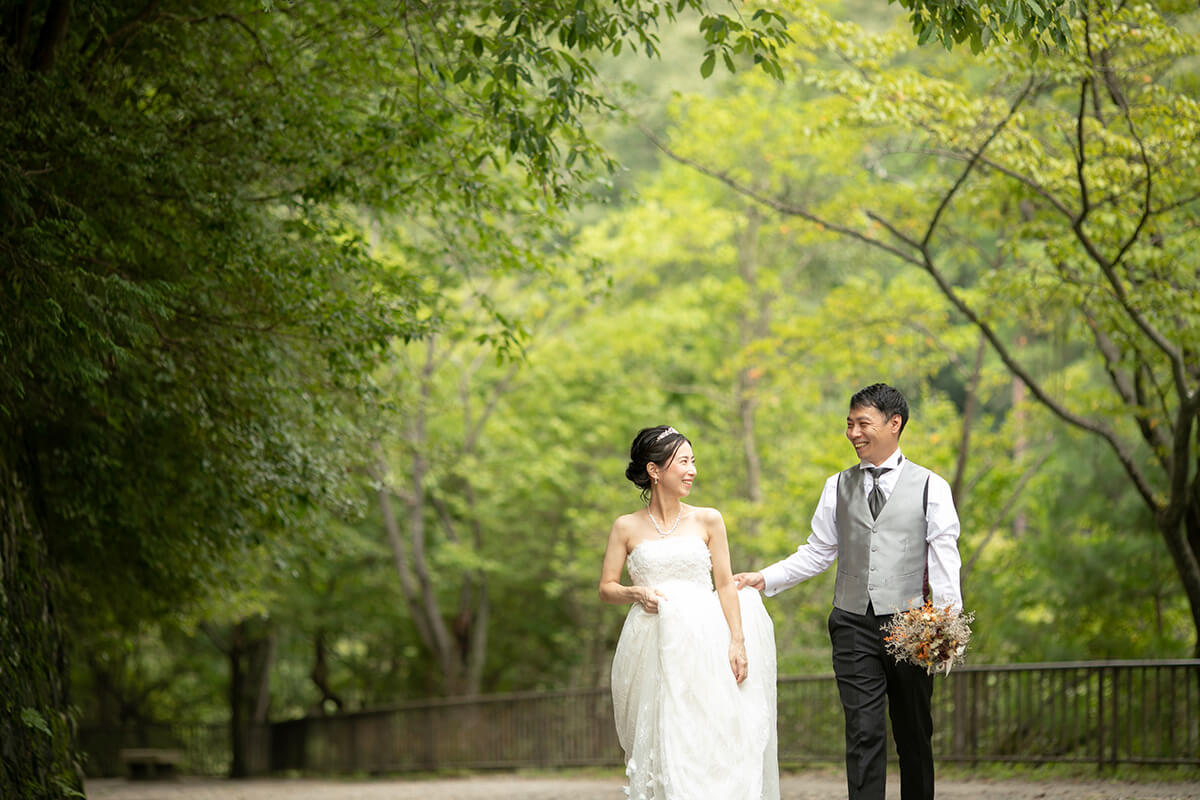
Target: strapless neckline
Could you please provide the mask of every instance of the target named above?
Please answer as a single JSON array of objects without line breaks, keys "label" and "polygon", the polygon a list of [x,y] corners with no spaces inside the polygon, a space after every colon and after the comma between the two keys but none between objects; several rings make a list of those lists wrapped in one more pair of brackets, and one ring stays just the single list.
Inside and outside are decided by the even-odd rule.
[{"label": "strapless neckline", "polygon": [[700,537],[692,535],[681,535],[650,539],[645,539],[641,541],[629,552],[630,557],[641,548],[646,545],[655,544],[661,544],[671,542],[693,541],[698,542],[707,550],[707,544]]},{"label": "strapless neckline", "polygon": [[630,576],[635,585],[660,587],[668,583],[682,582],[702,591],[712,591],[711,568],[711,555],[704,540],[697,536],[688,535],[678,537],[644,540],[638,543],[628,557],[627,564]]}]

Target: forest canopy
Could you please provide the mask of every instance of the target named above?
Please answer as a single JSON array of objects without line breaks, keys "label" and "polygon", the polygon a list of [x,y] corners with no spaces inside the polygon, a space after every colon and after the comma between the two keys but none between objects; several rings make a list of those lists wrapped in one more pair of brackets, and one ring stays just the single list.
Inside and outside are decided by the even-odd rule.
[{"label": "forest canopy", "polygon": [[[0,418],[0,629],[3,737],[34,758],[5,761],[5,781],[37,796],[65,797],[78,782],[71,729],[163,721],[231,721],[236,738],[251,720],[331,712],[414,697],[603,684],[622,614],[594,598],[604,537],[613,518],[639,502],[622,477],[629,441],[641,426],[672,423],[693,441],[700,466],[694,502],[722,509],[737,569],[760,567],[802,544],[822,480],[852,457],[841,430],[850,393],[879,379],[903,388],[914,408],[903,451],[950,479],[963,520],[964,596],[977,615],[974,659],[997,662],[1192,654],[1200,627],[1200,490],[1195,470],[1200,393],[1198,12],[1181,1],[961,4],[906,0],[884,12],[866,0],[732,5],[699,2],[369,3],[115,4],[29,1],[4,5],[0,103]],[[782,672],[825,671],[831,574],[782,595],[773,606]]]}]

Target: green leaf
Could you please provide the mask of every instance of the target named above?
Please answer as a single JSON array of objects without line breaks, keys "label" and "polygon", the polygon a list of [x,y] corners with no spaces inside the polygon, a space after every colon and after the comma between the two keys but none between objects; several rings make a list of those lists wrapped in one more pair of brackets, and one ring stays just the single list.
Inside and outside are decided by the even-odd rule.
[{"label": "green leaf", "polygon": [[45,719],[39,711],[33,708],[22,708],[21,715],[22,720],[27,727],[37,730],[43,733],[48,737],[52,737],[52,733]]},{"label": "green leaf", "polygon": [[715,66],[716,52],[710,49],[707,54],[700,67],[700,73],[703,78],[707,78],[711,76]]}]

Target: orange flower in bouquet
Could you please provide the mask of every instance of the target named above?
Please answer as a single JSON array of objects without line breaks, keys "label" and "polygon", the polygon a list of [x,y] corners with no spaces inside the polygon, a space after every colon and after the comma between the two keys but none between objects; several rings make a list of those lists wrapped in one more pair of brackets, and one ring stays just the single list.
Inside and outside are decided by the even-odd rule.
[{"label": "orange flower in bouquet", "polygon": [[929,601],[922,606],[910,608],[906,611],[895,614],[884,629],[886,649],[898,659],[922,667],[930,674],[940,673],[948,674],[955,662],[961,660],[965,654],[971,635],[970,623],[974,620],[974,614],[953,611],[951,606],[935,607]]}]

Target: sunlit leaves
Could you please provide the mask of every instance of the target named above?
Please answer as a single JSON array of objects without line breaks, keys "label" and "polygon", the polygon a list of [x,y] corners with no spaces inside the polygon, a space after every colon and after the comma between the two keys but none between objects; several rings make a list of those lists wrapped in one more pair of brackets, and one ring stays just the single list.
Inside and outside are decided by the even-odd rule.
[{"label": "sunlit leaves", "polygon": [[[420,19],[428,29],[427,57],[433,59],[433,70],[464,93],[464,104],[484,109],[506,127],[506,135],[501,139],[506,156],[517,159],[530,170],[533,180],[550,189],[558,200],[569,199],[579,178],[586,176],[575,160],[582,154],[584,163],[605,161],[583,131],[583,114],[611,109],[610,100],[593,83],[596,58],[634,50],[651,57],[659,56],[659,26],[678,22],[680,15],[697,16],[707,46],[700,69],[707,78],[719,57],[731,72],[736,68],[734,56],[747,57],[766,72],[781,78],[777,49],[790,39],[781,15],[761,8],[746,21],[739,15],[713,12],[696,0],[639,0],[630,3],[544,2],[532,5],[504,1],[475,6],[463,5],[451,16],[441,10]],[[479,138],[474,145],[495,138]]]},{"label": "sunlit leaves", "polygon": [[[778,93],[739,79],[734,97],[713,102],[687,97],[670,145],[674,154],[716,177],[714,194],[735,183],[742,195],[795,220],[817,243],[838,235],[846,246],[865,239],[875,244],[855,271],[871,272],[871,256],[925,267],[988,328],[1046,400],[1113,434],[1117,444],[1093,442],[1118,454],[1109,471],[1131,478],[1122,491],[1149,499],[1152,512],[1164,501],[1166,484],[1183,487],[1183,480],[1169,478],[1168,434],[1194,392],[1196,259],[1197,173],[1177,165],[1196,162],[1194,95],[1195,13],[1178,24],[1157,3],[1132,6],[1096,4],[1065,27],[1073,46],[1042,50],[1031,60],[1028,38],[1001,37],[990,44],[984,70],[970,59],[909,50],[895,33],[873,35],[823,14],[812,4],[797,4],[796,44],[786,52],[804,85]],[[891,311],[894,289],[868,280],[854,284],[863,300],[860,347],[868,358],[887,356],[869,333],[873,301],[885,295]],[[788,332],[798,343],[795,358],[827,341],[801,326]],[[749,135],[736,123],[769,106],[773,118]],[[1190,558],[1179,560],[1180,574],[1195,578]],[[1173,509],[1187,505],[1186,492],[1175,491]],[[1149,528],[1152,514],[1144,511],[1136,525]],[[886,343],[897,346],[903,339],[892,329]],[[859,352],[847,342],[848,363]]]},{"label": "sunlit leaves", "polygon": [[918,44],[936,40],[948,49],[957,44],[968,43],[973,53],[980,53],[996,38],[1007,36],[1022,42],[1033,56],[1049,47],[1068,48],[1073,45],[1069,22],[1080,10],[1076,0],[963,0],[888,0],[899,4],[909,11],[909,18]]}]

